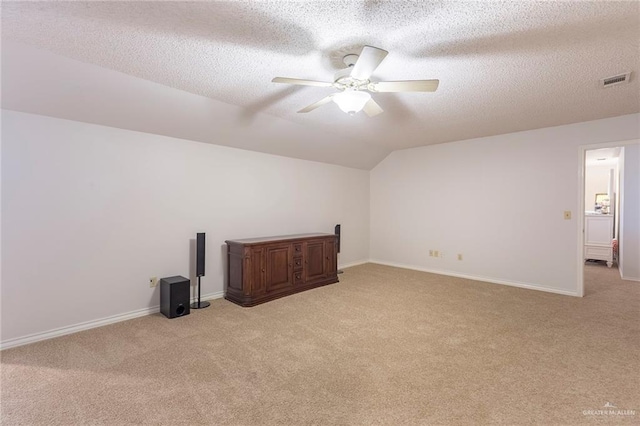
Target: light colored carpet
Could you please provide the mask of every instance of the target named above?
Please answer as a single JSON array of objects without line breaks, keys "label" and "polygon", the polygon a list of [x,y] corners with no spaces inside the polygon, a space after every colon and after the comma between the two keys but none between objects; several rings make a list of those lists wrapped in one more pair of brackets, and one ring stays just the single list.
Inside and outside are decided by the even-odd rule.
[{"label": "light colored carpet", "polygon": [[[640,283],[620,281],[616,270],[599,265],[587,266],[587,295],[583,299],[370,264],[347,269],[338,283],[250,308],[242,308],[224,300],[214,300],[211,307],[171,321],[158,314],[1,352],[1,395],[2,423],[7,425],[254,424],[328,425],[473,424],[579,424],[640,422]],[[585,410],[601,410],[608,401],[620,410],[636,410],[636,416],[584,415]]]}]

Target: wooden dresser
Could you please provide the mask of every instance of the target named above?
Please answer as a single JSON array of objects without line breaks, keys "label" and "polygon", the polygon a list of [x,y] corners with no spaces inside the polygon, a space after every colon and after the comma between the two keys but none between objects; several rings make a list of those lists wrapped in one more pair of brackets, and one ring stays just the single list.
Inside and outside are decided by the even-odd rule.
[{"label": "wooden dresser", "polygon": [[252,306],[285,296],[317,287],[338,282],[337,273],[337,237],[333,234],[318,233],[235,240],[227,240],[228,256],[228,284],[225,294],[226,299],[242,306]]}]

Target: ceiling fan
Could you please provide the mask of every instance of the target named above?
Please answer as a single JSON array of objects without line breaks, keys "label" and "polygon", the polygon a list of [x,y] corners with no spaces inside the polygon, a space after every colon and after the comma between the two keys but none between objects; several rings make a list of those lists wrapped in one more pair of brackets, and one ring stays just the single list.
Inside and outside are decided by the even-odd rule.
[{"label": "ceiling fan", "polygon": [[274,78],[271,82],[278,83],[323,87],[333,87],[341,91],[330,95],[302,109],[297,113],[307,113],[332,101],[338,105],[341,110],[352,116],[362,110],[370,117],[383,112],[382,108],[373,100],[368,92],[432,92],[436,90],[439,83],[438,79],[430,80],[389,81],[372,82],[369,78],[388,54],[385,50],[370,46],[364,46],[360,55],[350,54],[344,56],[343,61],[348,68],[340,70],[335,74],[333,82],[325,82],[310,80],[279,77]]}]

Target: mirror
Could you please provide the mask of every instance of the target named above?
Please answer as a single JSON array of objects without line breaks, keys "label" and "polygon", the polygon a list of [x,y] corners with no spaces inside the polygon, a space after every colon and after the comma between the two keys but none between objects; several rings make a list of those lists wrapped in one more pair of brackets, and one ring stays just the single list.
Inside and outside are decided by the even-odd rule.
[{"label": "mirror", "polygon": [[595,212],[599,212],[604,214],[609,213],[609,209],[610,201],[609,197],[607,193],[596,193],[595,198]]}]

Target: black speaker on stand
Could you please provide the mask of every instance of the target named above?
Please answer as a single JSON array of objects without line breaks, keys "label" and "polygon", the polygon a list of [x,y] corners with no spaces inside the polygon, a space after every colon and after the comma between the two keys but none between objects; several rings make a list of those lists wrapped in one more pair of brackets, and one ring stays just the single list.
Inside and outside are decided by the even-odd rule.
[{"label": "black speaker on stand", "polygon": [[210,306],[210,302],[200,300],[201,296],[201,277],[205,275],[205,233],[197,233],[196,246],[196,273],[198,280],[198,300],[190,305],[191,308],[196,309],[200,309],[205,308]]},{"label": "black speaker on stand", "polygon": [[[334,230],[334,232],[337,237],[337,253],[340,253],[341,243],[341,226],[340,224],[336,224]],[[338,270],[337,273],[340,274],[344,272],[342,270]]]}]

